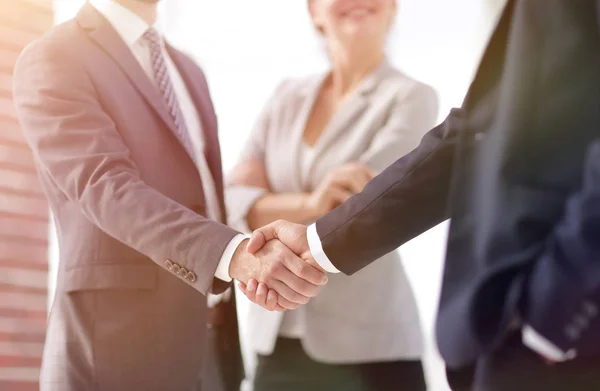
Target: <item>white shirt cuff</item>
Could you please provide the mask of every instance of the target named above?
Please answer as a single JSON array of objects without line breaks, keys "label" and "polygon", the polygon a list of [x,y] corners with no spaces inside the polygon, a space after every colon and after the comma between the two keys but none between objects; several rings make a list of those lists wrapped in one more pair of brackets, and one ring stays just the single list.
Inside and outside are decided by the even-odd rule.
[{"label": "white shirt cuff", "polygon": [[564,352],[544,337],[539,334],[529,325],[525,325],[522,329],[522,341],[525,346],[547,359],[556,362],[562,362],[574,359],[577,354],[574,349]]},{"label": "white shirt cuff", "polygon": [[240,244],[249,237],[243,234],[238,234],[229,242],[224,251],[215,273],[215,277],[223,281],[228,282],[233,281],[229,274],[229,268],[232,258]]},{"label": "white shirt cuff", "polygon": [[307,230],[307,238],[311,254],[320,267],[326,271],[330,273],[341,273],[333,264],[329,259],[325,253],[323,249],[322,244],[317,232],[316,228],[316,224],[311,224]]}]

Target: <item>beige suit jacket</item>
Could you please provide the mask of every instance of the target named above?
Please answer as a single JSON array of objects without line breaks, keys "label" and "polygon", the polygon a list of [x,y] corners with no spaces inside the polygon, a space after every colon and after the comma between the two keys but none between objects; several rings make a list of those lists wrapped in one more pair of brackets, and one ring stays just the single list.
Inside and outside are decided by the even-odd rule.
[{"label": "beige suit jacket", "polygon": [[[56,221],[60,252],[60,265],[55,303],[50,314],[40,384],[43,391],[118,390],[171,390],[192,391],[198,388],[206,346],[207,304],[203,294],[224,289],[214,278],[216,268],[226,246],[237,231],[204,217],[206,211],[201,178],[191,158],[174,135],[175,124],[159,91],[146,75],[129,49],[109,23],[91,5],[86,5],[75,19],[53,29],[26,49],[16,65],[14,77],[14,99],[26,138],[33,151],[42,183]],[[216,118],[202,71],[185,55],[169,46],[169,53],[185,81],[200,116],[206,142],[206,157],[224,211],[222,177]]]}]

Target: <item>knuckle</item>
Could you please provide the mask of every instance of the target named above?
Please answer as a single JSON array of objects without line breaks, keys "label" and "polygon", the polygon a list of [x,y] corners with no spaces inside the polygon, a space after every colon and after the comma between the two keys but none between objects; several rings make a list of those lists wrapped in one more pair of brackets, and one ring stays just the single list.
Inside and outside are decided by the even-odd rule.
[{"label": "knuckle", "polygon": [[310,276],[309,267],[309,266],[302,262],[301,262],[299,263],[298,263],[296,268],[297,270],[297,275],[302,278],[305,279]]},{"label": "knuckle", "polygon": [[294,303],[299,303],[300,301],[300,295],[296,292],[290,292],[289,295],[289,300]]},{"label": "knuckle", "polygon": [[264,274],[263,281],[264,282],[269,279],[275,274],[276,274],[276,264],[270,263],[272,264],[268,264],[265,268]]},{"label": "knuckle", "polygon": [[278,260],[277,262],[272,263],[269,268],[269,274],[272,276],[278,274],[281,268],[281,264]]},{"label": "knuckle", "polygon": [[275,254],[274,258],[274,262],[272,265],[272,266],[275,271],[279,271],[281,269],[282,265],[282,264],[285,260],[285,255],[280,251],[279,251]]},{"label": "knuckle", "polygon": [[305,304],[308,302],[308,298],[303,295],[296,292],[294,292],[292,296],[294,296],[293,297],[292,301],[298,304]]}]

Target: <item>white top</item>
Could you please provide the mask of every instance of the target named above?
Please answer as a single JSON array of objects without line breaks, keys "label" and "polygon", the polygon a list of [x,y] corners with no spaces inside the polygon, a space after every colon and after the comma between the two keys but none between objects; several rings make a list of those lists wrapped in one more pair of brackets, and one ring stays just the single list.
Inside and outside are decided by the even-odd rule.
[{"label": "white top", "polygon": [[[207,217],[213,220],[220,221],[221,214],[215,184],[204,153],[205,143],[201,122],[193,101],[182,77],[169,55],[164,43],[164,39],[161,39],[163,55],[171,82],[181,110],[182,115],[190,136],[196,157],[197,167],[201,176],[207,209]],[[106,18],[130,49],[144,71],[151,80],[155,82],[150,53],[150,49],[147,43],[142,37],[146,31],[154,27],[149,25],[136,14],[113,0],[90,0],[91,4]],[[228,270],[231,259],[238,245],[245,239],[245,235],[238,235],[232,239],[221,258],[215,276],[223,281],[231,281]]]}]

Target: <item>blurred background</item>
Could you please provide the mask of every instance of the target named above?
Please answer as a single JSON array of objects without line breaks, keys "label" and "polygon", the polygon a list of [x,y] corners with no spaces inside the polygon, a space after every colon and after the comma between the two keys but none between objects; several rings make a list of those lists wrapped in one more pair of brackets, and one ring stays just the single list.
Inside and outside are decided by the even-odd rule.
[{"label": "blurred background", "polygon": [[[36,390],[44,338],[46,314],[51,304],[57,269],[58,251],[50,214],[36,177],[32,156],[21,134],[12,104],[11,75],[15,60],[23,47],[52,26],[74,16],[84,0],[0,0],[0,391]],[[327,65],[323,44],[312,31],[305,0],[162,0],[160,24],[168,39],[176,46],[193,56],[206,72],[218,116],[225,171],[231,168],[260,110],[278,82],[284,78],[322,71]],[[388,44],[388,55],[392,62],[406,73],[434,87],[440,98],[439,120],[443,119],[451,108],[460,105],[475,71],[480,57],[504,0],[399,0],[399,14]],[[447,391],[443,364],[437,353],[433,337],[433,327],[439,291],[447,226],[446,222],[402,247],[400,251],[415,291],[427,339],[426,370],[429,390]],[[243,323],[248,304],[242,300],[239,307],[242,339],[250,377],[254,359],[247,348],[248,335]]]}]

